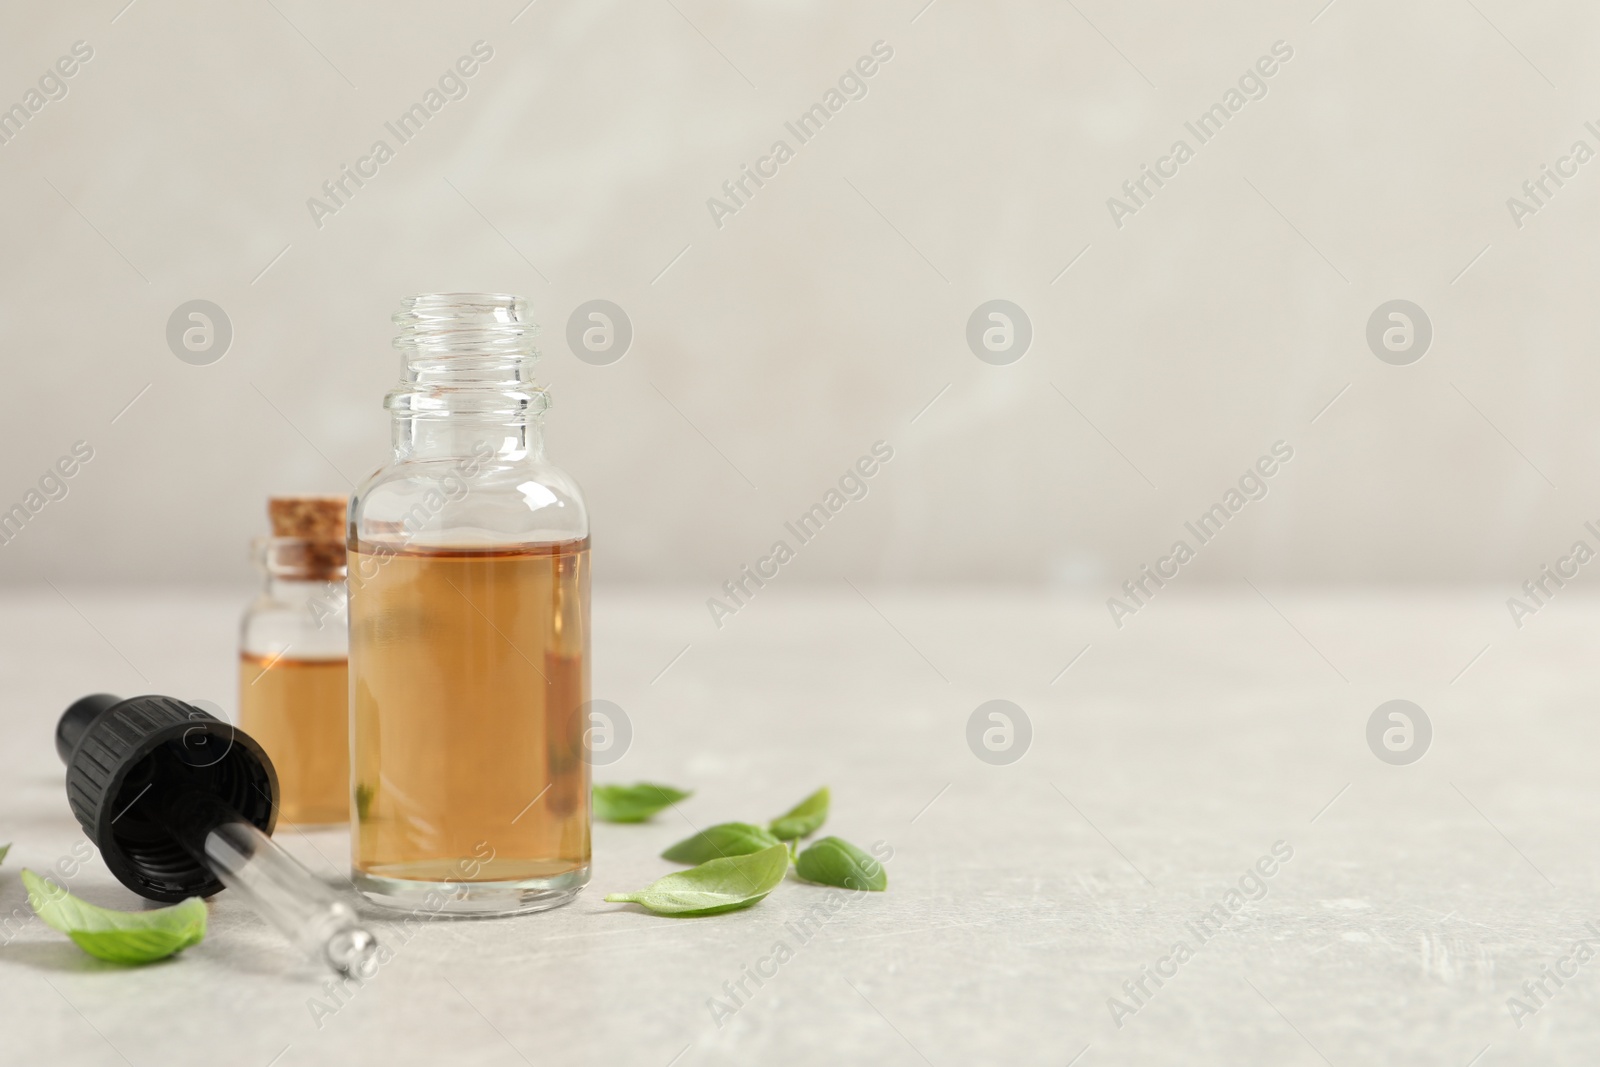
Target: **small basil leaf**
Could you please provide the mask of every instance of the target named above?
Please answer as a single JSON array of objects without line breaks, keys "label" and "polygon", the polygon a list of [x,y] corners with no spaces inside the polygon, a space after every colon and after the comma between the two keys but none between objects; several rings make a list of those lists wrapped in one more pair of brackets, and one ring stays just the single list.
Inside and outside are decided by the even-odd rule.
[{"label": "small basil leaf", "polygon": [[704,863],[712,859],[750,854],[779,844],[779,839],[762,827],[745,823],[731,822],[713,826],[675,844],[661,854],[663,859],[692,865]]},{"label": "small basil leaf", "polygon": [[607,895],[605,901],[637,903],[658,914],[676,917],[708,916],[749,907],[761,900],[784,879],[790,863],[787,850],[781,843],[748,855],[714,859],[687,870],[667,875],[640,892]]},{"label": "small basil leaf", "polygon": [[12,844],[8,843],[0,847],[0,863],[4,860]]},{"label": "small basil leaf", "polygon": [[624,823],[642,822],[674,803],[687,798],[692,794],[669,786],[650,783],[638,783],[630,786],[612,785],[594,786],[594,817],[602,821]]},{"label": "small basil leaf", "polygon": [[885,891],[887,886],[887,874],[882,864],[863,850],[837,837],[829,836],[818,840],[800,853],[796,865],[797,874],[807,881],[861,891]]},{"label": "small basil leaf", "polygon": [[208,908],[198,896],[171,907],[132,913],[100,908],[77,898],[26,869],[20,873],[32,908],[49,927],[67,935],[90,955],[113,963],[138,964],[164,959],[205,939]]},{"label": "small basil leaf", "polygon": [[772,821],[769,827],[770,831],[781,840],[792,840],[808,836],[822,826],[828,815],[830,799],[829,789],[825,786],[803,800],[788,812]]}]

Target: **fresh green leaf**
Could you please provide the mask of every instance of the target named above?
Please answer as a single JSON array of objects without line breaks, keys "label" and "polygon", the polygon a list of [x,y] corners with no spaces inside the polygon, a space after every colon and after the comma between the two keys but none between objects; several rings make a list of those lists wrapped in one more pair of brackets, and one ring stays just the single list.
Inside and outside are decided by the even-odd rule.
[{"label": "fresh green leaf", "polygon": [[863,850],[837,837],[829,836],[815,841],[799,855],[796,865],[797,874],[807,881],[854,890],[871,891],[884,891],[887,886],[887,874],[882,864]]},{"label": "fresh green leaf", "polygon": [[659,914],[677,917],[709,916],[748,907],[760,901],[784,879],[790,863],[787,850],[781,843],[747,855],[713,859],[690,869],[669,874],[640,892],[607,895],[605,901],[638,903]]},{"label": "fresh green leaf", "polygon": [[162,959],[205,939],[208,909],[200,898],[192,898],[172,907],[133,913],[105,909],[80,900],[25,868],[21,873],[31,907],[49,927],[67,935],[90,955],[115,963],[140,964]]},{"label": "fresh green leaf", "polygon": [[679,842],[662,853],[662,858],[679,863],[700,864],[716,858],[751,854],[781,843],[779,839],[762,827],[745,823],[731,822],[713,826]]},{"label": "fresh green leaf", "polygon": [[825,786],[803,800],[788,812],[772,821],[769,827],[770,831],[781,840],[792,840],[808,836],[822,826],[828,815],[830,799],[829,789]]},{"label": "fresh green leaf", "polygon": [[692,794],[669,786],[642,782],[631,786],[611,785],[594,786],[594,817],[602,821],[621,823],[643,822],[672,804],[687,798]]},{"label": "fresh green leaf", "polygon": [[3,862],[9,851],[12,844],[8,843],[0,847],[0,862]]}]

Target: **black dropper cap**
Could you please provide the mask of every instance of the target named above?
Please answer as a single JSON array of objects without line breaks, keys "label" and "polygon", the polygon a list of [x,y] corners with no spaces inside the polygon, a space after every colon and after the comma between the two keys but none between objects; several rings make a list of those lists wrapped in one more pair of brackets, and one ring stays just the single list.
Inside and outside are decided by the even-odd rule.
[{"label": "black dropper cap", "polygon": [[67,798],[76,818],[118,881],[145,898],[168,903],[216,893],[224,886],[199,860],[206,832],[228,819],[243,819],[270,836],[275,823],[278,794],[277,773],[260,745],[242,731],[198,707],[169,697],[152,695],[125,699],[98,693],[78,700],[61,715],[55,734],[55,749],[67,767]]}]

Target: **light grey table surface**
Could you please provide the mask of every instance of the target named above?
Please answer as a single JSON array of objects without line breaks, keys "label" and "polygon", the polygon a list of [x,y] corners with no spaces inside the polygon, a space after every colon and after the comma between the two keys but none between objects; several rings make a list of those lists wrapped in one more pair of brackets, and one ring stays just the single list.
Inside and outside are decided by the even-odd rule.
[{"label": "light grey table surface", "polygon": [[[32,918],[0,950],[0,1061],[18,1064],[244,1065],[447,1064],[1069,1064],[1592,1064],[1600,1030],[1593,961],[1517,1021],[1506,1001],[1600,926],[1595,649],[1600,605],[1572,591],[1515,629],[1500,590],[1343,592],[1241,587],[1168,591],[1119,632],[1097,601],[993,592],[808,591],[775,586],[717,631],[704,610],[705,590],[596,597],[595,695],[624,707],[635,729],[630,752],[597,781],[661,780],[695,789],[695,797],[648,826],[596,826],[593,883],[571,907],[523,919],[427,924],[371,980],[336,1005],[320,974],[226,892],[214,900],[208,940],[165,964],[127,970],[98,963]],[[233,707],[234,594],[106,592],[66,587],[0,600],[0,839],[15,843],[0,873],[0,908],[27,911],[18,869],[49,867],[78,840],[50,739],[55,716],[84,691],[158,691]],[[695,825],[772,816],[823,782],[833,787],[832,833],[893,847],[889,892],[853,899],[803,944],[790,927],[825,891],[791,881],[754,909],[709,919],[666,920],[600,900],[674,869],[656,854]],[[1434,725],[1430,751],[1409,767],[1384,764],[1366,746],[1368,716],[1391,698],[1415,700]],[[1033,723],[1030,749],[1010,766],[983,764],[966,744],[967,719],[981,702],[1014,700]],[[1190,927],[1279,841],[1294,854],[1203,944]],[[793,955],[721,1026],[707,1005],[782,940]],[[345,835],[281,833],[284,845],[330,879],[344,869]],[[1122,989],[1182,941],[1192,955],[1137,1005]],[[95,859],[71,885],[97,904],[137,906]],[[1110,997],[1138,1010],[1114,1021]]]}]

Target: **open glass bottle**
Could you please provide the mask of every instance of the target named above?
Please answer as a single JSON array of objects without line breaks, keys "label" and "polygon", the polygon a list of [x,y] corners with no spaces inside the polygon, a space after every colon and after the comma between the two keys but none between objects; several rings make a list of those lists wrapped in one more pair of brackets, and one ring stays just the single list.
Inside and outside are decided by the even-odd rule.
[{"label": "open glass bottle", "polygon": [[349,549],[354,883],[376,904],[424,913],[505,914],[549,908],[568,901],[590,877],[590,793],[581,714],[589,692],[589,527],[581,492],[571,477],[544,459],[541,421],[548,397],[532,380],[534,326],[520,297],[491,294],[446,294],[411,297],[396,316],[404,377],[385,402],[393,417],[394,459],[360,486],[352,500]]}]

